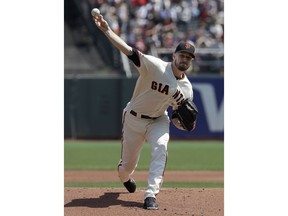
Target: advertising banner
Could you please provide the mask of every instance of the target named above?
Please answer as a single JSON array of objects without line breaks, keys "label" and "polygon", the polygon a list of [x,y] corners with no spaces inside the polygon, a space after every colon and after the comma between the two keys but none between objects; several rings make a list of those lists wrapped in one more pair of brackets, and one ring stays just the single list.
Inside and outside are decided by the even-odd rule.
[{"label": "advertising banner", "polygon": [[[193,101],[197,106],[199,112],[196,127],[193,131],[189,132],[178,130],[172,123],[170,129],[170,134],[171,138],[199,138],[224,139],[224,77],[206,78],[205,77],[201,78],[192,77],[189,79],[192,84],[194,92],[194,97]],[[169,109],[169,114],[171,117],[171,109]]]}]

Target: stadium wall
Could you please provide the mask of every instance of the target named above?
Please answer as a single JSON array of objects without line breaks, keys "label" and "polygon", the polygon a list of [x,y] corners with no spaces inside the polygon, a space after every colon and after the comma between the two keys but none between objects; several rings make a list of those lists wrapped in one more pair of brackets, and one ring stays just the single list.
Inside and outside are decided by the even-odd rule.
[{"label": "stadium wall", "polygon": [[[79,79],[69,79],[65,78],[64,83],[64,138],[85,139],[118,139],[121,137],[122,125],[122,111],[131,97],[137,78],[111,78]],[[198,108],[199,112],[196,129],[191,132],[186,132],[178,130],[171,123],[170,130],[170,134],[171,138],[180,139],[191,139],[195,138],[200,139],[224,139],[224,77],[191,77],[189,78],[193,86],[194,92],[194,101]],[[168,110],[171,117],[171,107]]]}]

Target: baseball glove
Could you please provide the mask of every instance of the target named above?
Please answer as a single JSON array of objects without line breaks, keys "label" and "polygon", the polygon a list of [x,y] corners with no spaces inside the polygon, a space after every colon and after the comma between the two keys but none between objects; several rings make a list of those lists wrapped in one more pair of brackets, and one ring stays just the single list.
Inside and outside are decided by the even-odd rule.
[{"label": "baseball glove", "polygon": [[192,131],[195,127],[196,125],[196,121],[198,113],[198,110],[195,104],[190,99],[186,99],[179,105],[178,109],[173,111],[172,114],[172,121],[175,126],[179,129],[188,131]]}]

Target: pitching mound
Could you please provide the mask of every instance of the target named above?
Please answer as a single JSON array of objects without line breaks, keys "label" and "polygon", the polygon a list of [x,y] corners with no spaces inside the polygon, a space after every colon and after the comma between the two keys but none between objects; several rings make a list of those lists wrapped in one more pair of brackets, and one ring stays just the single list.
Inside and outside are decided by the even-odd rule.
[{"label": "pitching mound", "polygon": [[[89,216],[93,215],[102,216],[120,216],[151,215],[155,216],[160,215],[174,215],[205,216],[224,216],[224,188],[168,188],[162,187],[160,192],[157,197],[157,201],[159,206],[159,210],[147,210],[143,209],[144,188],[137,188],[136,192],[132,194],[128,193],[125,188],[86,188],[64,187],[64,210],[65,216]],[[164,179],[168,182],[179,182],[183,181],[198,182],[224,182],[224,171],[166,171]],[[119,181],[116,171],[65,171],[65,183],[82,182],[112,182]],[[138,181],[146,181],[148,176],[148,171],[138,171],[132,176]]]},{"label": "pitching mound", "polygon": [[150,215],[156,216],[161,215],[176,215],[205,216],[224,216],[224,188],[194,188],[190,189],[176,188],[163,188],[156,198],[159,206],[159,210],[146,210],[142,208],[143,202],[144,188],[140,188],[133,194],[128,193],[124,188],[66,188],[64,189],[65,197],[65,203],[64,208],[65,216],[89,216],[93,215],[106,216],[123,215],[127,216]]}]

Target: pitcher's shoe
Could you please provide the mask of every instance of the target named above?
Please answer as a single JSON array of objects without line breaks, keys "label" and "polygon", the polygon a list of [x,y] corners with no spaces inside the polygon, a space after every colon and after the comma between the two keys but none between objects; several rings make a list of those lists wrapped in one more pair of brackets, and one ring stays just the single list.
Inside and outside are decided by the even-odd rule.
[{"label": "pitcher's shoe", "polygon": [[149,210],[156,210],[158,209],[158,205],[156,201],[156,198],[152,197],[148,197],[144,200],[144,204],[143,208]]},{"label": "pitcher's shoe", "polygon": [[128,181],[123,183],[123,184],[130,193],[134,193],[136,190],[136,183],[131,177]]}]

